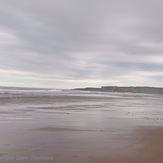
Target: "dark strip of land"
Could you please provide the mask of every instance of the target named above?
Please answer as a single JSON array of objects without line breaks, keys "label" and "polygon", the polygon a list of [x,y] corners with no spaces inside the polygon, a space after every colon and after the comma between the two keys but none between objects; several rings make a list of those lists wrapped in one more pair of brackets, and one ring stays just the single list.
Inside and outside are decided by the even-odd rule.
[{"label": "dark strip of land", "polygon": [[74,90],[90,91],[95,91],[110,92],[121,92],[125,93],[124,92],[136,93],[140,93],[155,94],[163,94],[163,88],[159,87],[132,87],[134,86],[129,87],[125,87],[111,86],[103,86],[100,88],[91,87],[81,88],[77,88]]}]

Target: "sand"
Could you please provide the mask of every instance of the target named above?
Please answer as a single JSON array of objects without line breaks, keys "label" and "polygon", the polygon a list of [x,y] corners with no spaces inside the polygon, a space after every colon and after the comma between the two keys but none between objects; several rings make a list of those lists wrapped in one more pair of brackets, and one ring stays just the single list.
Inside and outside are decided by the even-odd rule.
[{"label": "sand", "polygon": [[[150,95],[150,96],[135,94],[136,95],[118,94],[101,95],[73,94],[48,95],[24,94],[6,94],[0,96],[0,159],[0,163],[13,162],[13,163],[22,162],[30,163],[28,162],[67,163],[139,163],[163,163],[163,131],[161,115],[162,116],[161,108],[163,107],[162,97]],[[155,105],[158,109],[153,109]]]}]

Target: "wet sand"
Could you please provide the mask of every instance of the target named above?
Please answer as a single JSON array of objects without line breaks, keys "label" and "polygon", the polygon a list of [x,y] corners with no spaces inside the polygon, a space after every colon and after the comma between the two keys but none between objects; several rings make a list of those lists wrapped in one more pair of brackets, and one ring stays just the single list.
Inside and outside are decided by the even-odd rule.
[{"label": "wet sand", "polygon": [[117,94],[92,95],[88,94],[65,94],[67,93],[58,95],[14,94],[0,95],[0,102],[0,163],[13,162],[13,163],[22,162],[45,162],[49,163],[53,162],[58,163],[126,163],[163,163],[163,142],[162,111],[161,109],[163,105],[162,96],[145,95]]}]

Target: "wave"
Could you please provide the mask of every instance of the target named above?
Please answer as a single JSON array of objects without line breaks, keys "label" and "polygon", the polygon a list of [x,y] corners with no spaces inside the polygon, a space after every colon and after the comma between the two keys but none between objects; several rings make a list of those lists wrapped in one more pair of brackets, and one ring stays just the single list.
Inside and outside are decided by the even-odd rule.
[{"label": "wave", "polygon": [[57,89],[43,88],[33,88],[19,87],[0,87],[0,93],[3,94],[10,94],[11,92],[11,94],[15,93],[13,94],[17,93],[21,94],[28,93],[57,93],[62,92],[62,89]]}]

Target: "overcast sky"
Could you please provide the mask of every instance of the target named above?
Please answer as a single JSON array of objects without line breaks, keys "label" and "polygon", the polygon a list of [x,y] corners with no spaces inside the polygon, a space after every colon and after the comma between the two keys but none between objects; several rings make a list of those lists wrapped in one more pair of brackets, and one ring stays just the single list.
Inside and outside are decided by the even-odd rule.
[{"label": "overcast sky", "polygon": [[49,87],[58,88],[68,88],[92,86],[98,87],[104,85],[133,86],[163,86],[163,0],[0,0],[0,85],[5,86]]}]

